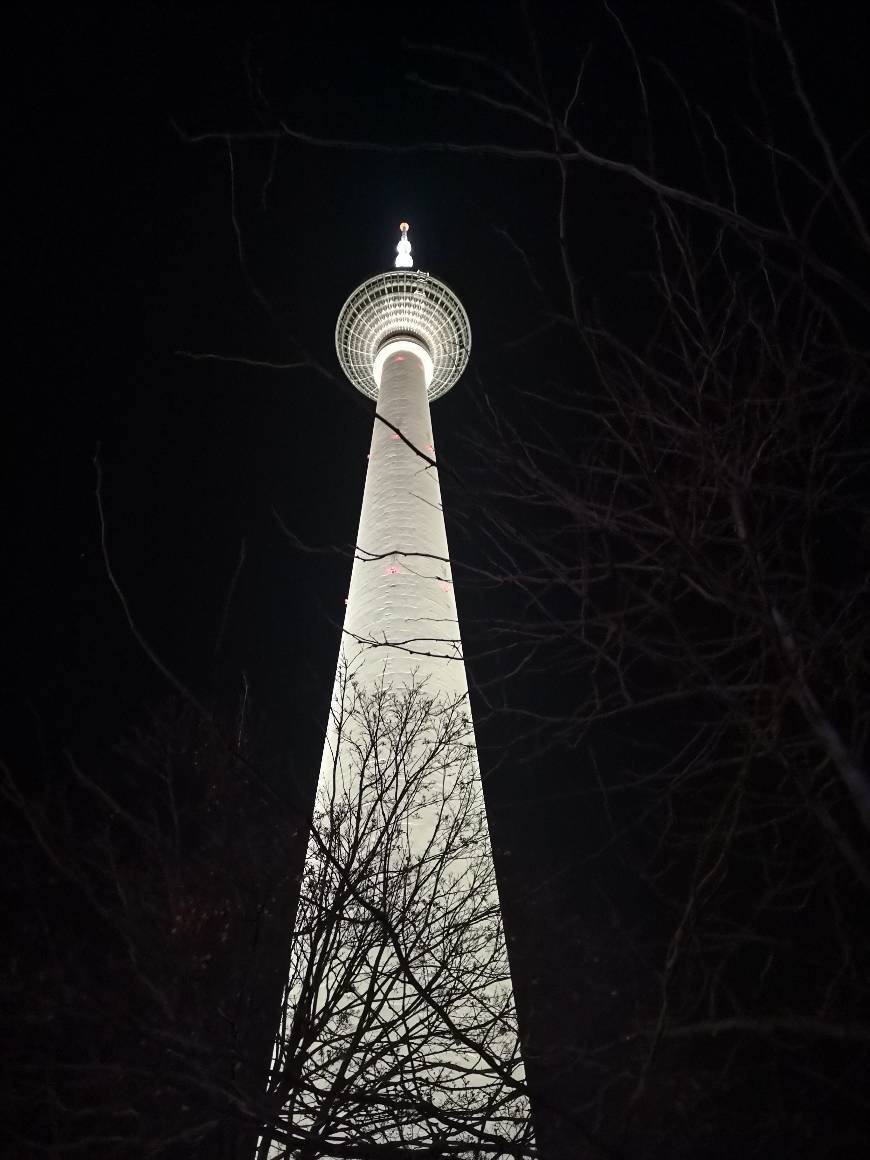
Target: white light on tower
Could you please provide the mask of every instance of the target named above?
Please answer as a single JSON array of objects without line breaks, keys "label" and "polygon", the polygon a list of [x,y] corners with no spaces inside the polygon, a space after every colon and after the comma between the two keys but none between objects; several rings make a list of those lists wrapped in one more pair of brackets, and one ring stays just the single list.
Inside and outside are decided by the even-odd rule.
[{"label": "white light on tower", "polygon": [[400,224],[400,238],[397,248],[397,256],[395,262],[395,268],[412,268],[413,264],[411,253],[411,245],[407,235],[409,227],[408,223],[404,222]]},{"label": "white light on tower", "polygon": [[395,270],[367,279],[346,300],[336,324],[336,349],[344,373],[376,406],[356,548],[294,940],[284,1022],[273,1062],[272,1092],[283,1092],[286,1126],[283,1142],[264,1134],[260,1157],[295,1156],[293,1131],[326,1133],[318,1155],[340,1152],[359,1140],[439,1151],[448,1142],[455,1155],[520,1155],[532,1142],[512,991],[471,717],[428,404],[455,385],[468,361],[472,337],[466,312],[456,295],[438,279],[413,269],[407,223],[401,223]]}]

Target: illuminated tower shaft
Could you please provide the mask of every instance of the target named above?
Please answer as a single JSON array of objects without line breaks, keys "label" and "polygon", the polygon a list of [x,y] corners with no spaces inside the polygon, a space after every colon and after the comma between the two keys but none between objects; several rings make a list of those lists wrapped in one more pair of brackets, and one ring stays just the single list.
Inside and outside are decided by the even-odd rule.
[{"label": "illuminated tower shaft", "polygon": [[447,696],[462,696],[466,689],[439,484],[434,464],[434,447],[424,365],[419,343],[400,339],[391,343],[384,359],[355,556],[346,612],[343,650],[359,677],[368,682],[380,679],[394,687],[426,678],[431,692]]},{"label": "illuminated tower shaft", "polygon": [[321,1134],[320,1155],[343,1155],[352,1144],[412,1145],[431,1155],[449,1141],[463,1158],[492,1152],[495,1139],[514,1157],[532,1140],[514,1006],[467,691],[428,404],[453,386],[467,363],[471,328],[458,298],[440,281],[410,269],[410,248],[403,225],[397,270],[368,279],[349,297],[338,318],[335,346],[350,381],[377,404],[342,640],[294,936],[285,1014],[273,1059],[271,1091],[283,1110],[283,1133],[264,1133],[258,1156],[275,1160],[292,1157],[294,1133]]}]

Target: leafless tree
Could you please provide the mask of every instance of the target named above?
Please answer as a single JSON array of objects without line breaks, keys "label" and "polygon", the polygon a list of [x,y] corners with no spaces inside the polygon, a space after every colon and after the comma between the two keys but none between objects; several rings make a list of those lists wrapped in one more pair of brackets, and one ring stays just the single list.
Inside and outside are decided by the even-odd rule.
[{"label": "leafless tree", "polygon": [[[676,54],[667,62],[645,53],[622,10],[603,4],[601,41],[576,47],[577,72],[559,76],[564,46],[542,36],[547,21],[531,6],[522,6],[528,68],[472,50],[415,44],[430,72],[411,80],[439,100],[456,100],[497,121],[486,139],[383,142],[336,140],[283,119],[249,135],[318,148],[439,153],[514,166],[551,166],[556,197],[527,205],[536,243],[501,232],[525,272],[538,313],[492,365],[493,389],[470,449],[480,468],[476,488],[440,471],[455,526],[470,533],[454,559],[459,584],[480,584],[487,604],[472,669],[484,708],[530,771],[576,752],[574,793],[602,827],[565,858],[597,882],[611,932],[604,935],[578,904],[571,920],[525,903],[538,942],[529,951],[533,975],[549,978],[549,1017],[535,997],[529,1074],[609,1138],[648,1155],[740,1154],[843,1155],[866,1149],[867,1102],[856,1078],[867,1068],[870,1045],[868,686],[868,277],[870,235],[862,202],[867,133],[845,137],[813,95],[777,4],[761,9],[716,4],[710,22],[721,34],[734,101],[710,110]],[[627,205],[623,225],[635,258],[630,293],[609,304],[584,271],[585,234],[579,209],[586,179]],[[638,94],[634,127],[619,150],[606,117],[615,85]],[[552,264],[539,244],[541,212],[550,216]],[[552,1149],[577,1155],[577,1137]]]},{"label": "leafless tree", "polygon": [[2,984],[6,1064],[4,1134],[18,1156],[251,1156],[256,1140],[257,1114],[249,1102],[262,1086],[273,1028],[270,1011],[281,988],[292,914],[292,869],[305,847],[303,816],[267,788],[238,747],[235,721],[225,737],[186,704],[172,701],[154,713],[95,774],[68,755],[36,779],[4,766],[1,785],[8,818],[2,847],[4,890],[12,905]]},{"label": "leafless tree", "polygon": [[421,681],[410,688],[366,687],[346,663],[340,673],[295,926],[290,972],[268,1097],[274,1115],[261,1143],[259,1156],[358,1156],[401,1155],[524,1156],[534,1152],[506,951],[473,736],[465,698],[446,702]]},{"label": "leafless tree", "polygon": [[[859,169],[863,140],[831,144],[774,5],[765,20],[739,14],[756,52],[806,119],[787,146],[776,139],[769,93],[757,92],[759,125],[716,124],[667,74],[686,110],[685,162],[698,184],[673,182],[654,162],[656,80],[617,19],[638,81],[646,144],[629,160],[593,154],[555,104],[533,39],[537,83],[513,83],[524,119],[549,132],[561,186],[556,212],[564,307],[541,289],[548,279],[525,248],[515,243],[540,292],[540,318],[526,339],[531,381],[546,346],[558,345],[560,368],[543,387],[518,385],[524,404],[507,417],[493,402],[477,450],[482,468],[472,518],[488,544],[477,578],[495,591],[512,585],[518,599],[490,629],[489,647],[515,659],[500,668],[516,675],[479,691],[537,754],[576,750],[576,792],[607,826],[603,840],[571,854],[604,880],[624,874],[643,885],[639,898],[610,906],[619,933],[595,970],[578,961],[577,980],[620,992],[607,1025],[574,1023],[583,1050],[565,1044],[543,1069],[610,1136],[649,1154],[692,1155],[700,1148],[754,1155],[787,1147],[791,1155],[857,1155],[866,1145],[866,1100],[856,1081],[869,1062],[870,1008],[868,697],[868,361],[866,343],[870,238],[861,206]],[[573,176],[584,166],[608,170],[648,199],[635,244],[649,259],[646,281],[629,324],[597,310],[577,278],[580,229],[571,217]],[[556,672],[562,685],[562,706],[550,709],[529,697],[530,682]],[[554,981],[562,1018],[584,1010]],[[579,943],[598,954],[595,931],[579,930]],[[496,100],[494,91],[464,88],[473,101]]]},{"label": "leafless tree", "polygon": [[[70,760],[68,784],[28,795],[7,769],[2,789],[16,821],[7,855],[19,867],[20,935],[5,982],[7,1006],[21,1005],[6,1027],[16,1053],[11,1086],[20,1155],[251,1156],[260,1131],[259,1155],[316,1157],[525,1156],[535,1155],[511,986],[470,720],[464,699],[445,705],[421,684],[409,690],[365,689],[346,672],[330,736],[333,754],[318,797],[301,884],[288,880],[307,831],[253,773],[248,759],[224,745],[188,705],[162,714],[122,749],[131,779],[93,778]],[[262,1056],[280,1021],[268,1082]],[[290,946],[289,983],[273,986],[286,960],[281,944]]]}]

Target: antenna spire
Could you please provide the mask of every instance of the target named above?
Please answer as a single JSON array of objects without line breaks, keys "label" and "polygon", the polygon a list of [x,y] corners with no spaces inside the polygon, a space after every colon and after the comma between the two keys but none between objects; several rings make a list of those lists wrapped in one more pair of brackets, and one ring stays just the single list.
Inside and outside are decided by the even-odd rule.
[{"label": "antenna spire", "polygon": [[401,237],[397,246],[397,256],[395,260],[395,268],[413,268],[413,261],[411,255],[411,244],[407,237],[409,225],[406,221],[400,224]]}]

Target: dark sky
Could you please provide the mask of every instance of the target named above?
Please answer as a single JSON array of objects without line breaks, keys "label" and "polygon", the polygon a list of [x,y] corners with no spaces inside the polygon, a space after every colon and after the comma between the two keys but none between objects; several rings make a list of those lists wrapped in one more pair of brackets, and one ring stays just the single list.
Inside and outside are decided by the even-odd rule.
[{"label": "dark sky", "polygon": [[[271,509],[277,508],[295,533],[312,544],[346,546],[355,534],[371,418],[364,403],[338,376],[331,335],[339,308],[354,285],[390,263],[399,219],[411,219],[418,263],[455,285],[471,312],[479,364],[517,320],[516,305],[504,314],[493,300],[494,222],[513,227],[527,212],[512,204],[517,182],[542,179],[441,155],[348,153],[258,142],[186,144],[172,122],[191,133],[272,128],[280,117],[314,133],[375,141],[456,138],[474,129],[458,101],[441,101],[403,79],[428,59],[402,49],[402,37],[433,39],[424,15],[326,3],[306,12],[279,5],[246,15],[209,8],[169,13],[150,8],[42,10],[20,28],[17,99],[20,139],[14,182],[25,229],[14,231],[22,266],[22,320],[13,337],[22,372],[11,382],[13,498],[7,550],[9,659],[2,684],[7,743],[19,752],[33,729],[28,702],[58,744],[100,749],[165,687],[132,638],[108,583],[99,546],[92,458],[101,445],[109,552],[137,624],[160,655],[193,689],[206,690],[214,677],[214,645],[226,592],[244,536],[248,555],[228,627],[226,669],[248,671],[255,698],[282,722],[279,733],[318,748],[349,567],[338,558],[301,556],[284,542]],[[500,8],[483,6],[474,16],[458,7],[436,36],[480,50],[523,40],[517,13],[504,29]],[[278,371],[184,358],[177,351],[296,362],[303,347],[336,378],[309,369]],[[470,375],[435,417],[445,454],[468,413]],[[516,278],[518,306],[529,290]]]},{"label": "dark sky", "polygon": [[[528,34],[519,6],[499,3],[392,6],[327,4],[239,9],[132,6],[33,9],[16,31],[16,146],[7,172],[21,203],[9,227],[23,310],[11,342],[19,370],[8,382],[12,440],[11,526],[6,536],[8,651],[2,690],[5,735],[12,752],[26,752],[34,710],[55,744],[97,752],[166,689],[126,627],[100,553],[92,458],[100,444],[109,551],[137,625],[162,658],[189,686],[206,693],[215,679],[214,641],[242,537],[248,554],[229,620],[221,681],[246,669],[256,698],[282,738],[309,759],[318,749],[350,565],[337,556],[300,554],[283,539],[272,510],[307,544],[345,546],[354,538],[372,415],[339,377],[331,338],[338,309],[356,284],[390,263],[399,219],[411,220],[416,261],[455,287],[469,311],[474,337],[472,368],[434,415],[442,460],[461,474],[469,459],[460,437],[476,420],[475,391],[508,401],[517,386],[544,386],[558,361],[531,370],[504,353],[504,342],[537,324],[535,292],[501,231],[508,231],[529,253],[546,288],[564,305],[555,241],[556,177],[553,166],[435,152],[347,151],[265,140],[189,143],[179,134],[252,132],[286,124],[311,133],[363,142],[484,141],[548,146],[535,129],[455,95],[429,91],[410,76],[510,93],[482,64],[459,64],[404,43],[445,44],[502,61],[535,84]],[[564,104],[588,43],[595,42],[594,65],[579,120],[596,147],[629,156],[637,144],[641,120],[630,60],[602,6],[531,5],[548,86]],[[585,170],[572,187],[571,215],[584,293],[630,323],[643,251],[631,226],[640,205],[628,184]],[[739,39],[718,7],[633,4],[620,9],[642,53],[680,63],[689,86],[702,83],[712,110],[738,116],[745,93],[731,73]],[[855,77],[858,58],[846,7],[810,60],[824,95],[837,107],[836,76]],[[283,363],[311,355],[333,378],[312,369],[276,370],[183,357],[181,351]],[[793,32],[805,46],[813,35],[813,7],[794,5]],[[669,133],[666,110],[660,153],[679,176],[679,132]],[[486,610],[459,586],[470,624]]]},{"label": "dark sky", "polygon": [[[481,427],[481,399],[512,417],[521,389],[546,394],[567,365],[563,339],[511,346],[543,321],[542,299],[517,250],[521,247],[553,308],[568,308],[557,243],[558,173],[552,163],[410,148],[426,141],[550,147],[550,136],[503,111],[475,104],[463,90],[481,88],[505,101],[515,96],[485,57],[538,86],[528,28],[518,3],[467,2],[430,5],[355,4],[32,6],[11,26],[13,135],[4,156],[14,207],[5,221],[14,309],[5,397],[9,440],[0,698],[0,753],[21,775],[68,747],[85,767],[109,766],[111,746],[170,691],[129,630],[101,553],[93,458],[99,446],[109,555],[137,627],[159,656],[198,697],[232,702],[245,671],[275,766],[312,791],[333,677],[372,422],[372,406],[341,380],[333,347],[334,320],[357,284],[391,264],[400,220],[410,220],[416,263],[451,285],[468,309],[473,334],[471,365],[460,384],[433,408],[459,605],[474,686],[494,594],[476,587],[465,566],[482,562],[462,484],[486,472],[485,446],[465,439]],[[679,76],[686,95],[734,133],[752,109],[751,71],[764,85],[779,142],[806,146],[806,118],[788,93],[782,61],[750,61],[728,5],[694,0],[625,0],[615,7],[655,82],[656,153],[661,170],[672,182],[694,181],[680,99],[669,87],[667,69]],[[606,4],[549,2],[528,5],[550,98],[564,108],[589,45],[593,49],[576,115],[576,130],[591,149],[638,161],[646,143],[632,57]],[[649,203],[627,180],[580,167],[572,177],[567,217],[581,298],[629,340],[645,333]],[[534,763],[519,751],[502,764],[500,727],[478,716],[482,771],[498,769],[487,794],[504,845],[525,843],[525,869],[567,859],[576,894],[588,889],[587,850],[598,839],[577,786],[578,752],[552,750]],[[866,51],[857,3],[790,0],[779,5],[837,151],[867,127]],[[316,136],[403,146],[398,150],[331,149],[268,135],[282,123]],[[242,540],[248,548],[218,657],[215,642]],[[571,693],[555,671],[531,691],[541,705]],[[761,221],[771,208],[750,180],[741,192]],[[301,542],[323,552],[303,552],[282,534],[275,512]],[[294,370],[247,365],[234,359],[276,364],[311,362]],[[462,60],[422,48],[439,44],[467,54]],[[627,897],[637,885],[624,877],[612,887]],[[435,91],[418,78],[459,91]]]},{"label": "dark sky", "polygon": [[[279,362],[298,361],[301,345],[335,375],[332,331],[342,300],[359,281],[389,264],[399,219],[412,219],[419,262],[483,301],[485,252],[476,241],[490,221],[492,181],[473,188],[462,166],[441,158],[330,153],[300,146],[233,145],[232,164],[226,144],[186,145],[171,122],[191,131],[255,129],[282,116],[318,133],[387,140],[460,133],[456,108],[442,120],[427,93],[407,92],[401,25],[394,14],[326,4],[306,16],[279,6],[252,18],[208,10],[170,15],[152,10],[43,12],[23,36],[20,99],[24,144],[17,180],[30,229],[23,250],[26,303],[21,376],[14,388],[14,492],[10,614],[20,651],[7,671],[5,694],[15,703],[24,694],[71,745],[109,736],[140,698],[156,691],[108,586],[98,544],[92,457],[100,442],[111,558],[140,628],[171,667],[197,688],[208,679],[221,608],[243,536],[249,555],[229,633],[235,661],[249,670],[258,695],[289,716],[323,708],[347,568],[325,558],[306,561],[283,545],[271,508],[278,508],[298,536],[317,544],[348,544],[357,518],[371,415],[350,389],[310,370],[272,371],[179,358],[181,350]],[[466,403],[460,393],[442,406],[438,422],[445,437]],[[470,302],[478,342],[499,321]],[[490,35],[485,15],[473,31],[480,46]],[[250,92],[255,80],[271,109]]]}]

